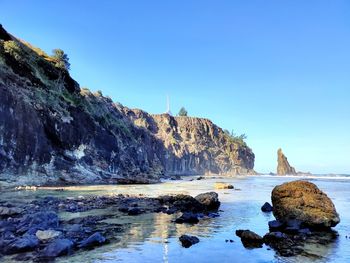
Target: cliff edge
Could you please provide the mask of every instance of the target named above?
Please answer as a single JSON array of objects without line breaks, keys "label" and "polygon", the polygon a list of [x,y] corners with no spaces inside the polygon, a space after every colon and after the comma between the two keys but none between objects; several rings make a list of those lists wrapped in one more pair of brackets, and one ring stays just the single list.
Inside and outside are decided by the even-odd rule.
[{"label": "cliff edge", "polygon": [[189,117],[172,117],[168,115],[151,115],[143,111],[131,110],[105,97],[99,92],[93,93],[86,89],[80,88],[79,84],[71,77],[66,69],[59,67],[54,59],[41,50],[9,34],[0,26],[0,186],[29,185],[95,184],[102,183],[144,183],[157,182],[161,178],[167,178],[172,175],[202,174],[209,173],[228,173],[240,174],[253,173],[254,155],[251,149],[244,144],[234,141],[209,120]]}]

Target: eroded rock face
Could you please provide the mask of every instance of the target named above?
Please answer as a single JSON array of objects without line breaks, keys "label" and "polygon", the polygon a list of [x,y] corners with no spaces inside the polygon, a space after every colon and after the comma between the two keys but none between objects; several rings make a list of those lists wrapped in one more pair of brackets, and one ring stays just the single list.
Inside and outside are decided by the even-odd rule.
[{"label": "eroded rock face", "polygon": [[125,107],[121,109],[135,125],[145,128],[153,134],[162,142],[165,147],[164,158],[162,161],[164,163],[165,171],[170,174],[181,175],[210,174],[255,174],[254,167],[254,154],[248,146],[235,142],[219,127],[207,119],[181,116],[182,117],[174,117],[167,114],[149,114],[141,110],[137,109],[132,110]]},{"label": "eroded rock face", "polygon": [[296,174],[295,168],[291,166],[288,161],[286,156],[283,154],[282,149],[278,149],[278,150],[277,154],[278,158],[277,174],[280,175],[292,175]]},{"label": "eroded rock face", "polygon": [[[86,89],[80,89],[79,84],[69,76],[68,71],[57,68],[50,57],[42,54],[35,49],[13,37],[0,26],[0,181],[0,186],[33,185],[55,185],[93,183],[153,183],[165,176],[213,173],[253,173],[254,155],[250,148],[232,141],[219,127],[206,119],[185,117],[173,117],[166,114],[158,115],[150,115],[142,111],[128,109],[97,92],[93,93]],[[4,46],[12,41],[18,46],[19,52]]]},{"label": "eroded rock face", "polygon": [[298,181],[289,182],[275,187],[272,192],[273,213],[277,220],[284,222],[289,222],[292,220],[299,222],[304,226],[312,228],[328,228],[336,226],[340,221],[339,215],[336,211],[335,207],[330,198],[324,193],[314,184],[310,182],[298,180]]}]

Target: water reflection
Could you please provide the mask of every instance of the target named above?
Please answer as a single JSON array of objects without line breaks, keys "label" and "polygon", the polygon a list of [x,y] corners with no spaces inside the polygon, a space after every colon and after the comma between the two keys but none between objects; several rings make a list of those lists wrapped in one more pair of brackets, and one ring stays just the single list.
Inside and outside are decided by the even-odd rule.
[{"label": "water reflection", "polygon": [[[26,191],[14,193],[2,193],[2,197],[6,197],[10,200],[29,200],[38,196],[51,196],[66,197],[93,194],[137,194],[142,193],[147,196],[153,196],[182,193],[194,195],[212,190],[215,182],[227,182],[242,190],[216,190],[222,203],[220,217],[203,219],[197,225],[176,224],[172,222],[178,215],[169,215],[162,213],[150,213],[132,217],[109,209],[96,209],[81,213],[77,215],[70,213],[61,213],[60,218],[67,220],[75,216],[82,216],[107,214],[109,218],[102,221],[104,223],[125,225],[124,231],[118,234],[117,241],[90,251],[81,251],[69,257],[59,258],[57,262],[182,262],[211,262],[215,261],[226,262],[289,262],[346,262],[350,257],[350,240],[344,237],[350,234],[350,215],[348,211],[350,180],[335,180],[312,178],[313,182],[326,192],[333,201],[341,217],[341,223],[335,228],[339,233],[339,238],[330,243],[321,245],[310,242],[303,247],[310,254],[287,258],[279,257],[265,246],[261,249],[246,250],[233,232],[237,229],[250,229],[263,236],[268,231],[267,222],[273,219],[273,215],[260,212],[260,207],[266,201],[270,201],[270,194],[274,186],[296,178],[270,177],[255,177],[213,179],[208,179],[197,181],[177,181],[154,185],[104,186],[70,187],[66,188],[62,192],[51,189],[42,189],[35,192]],[[201,241],[189,249],[182,248],[177,238],[183,234],[197,235]],[[233,239],[233,243],[225,243],[225,239]]]}]

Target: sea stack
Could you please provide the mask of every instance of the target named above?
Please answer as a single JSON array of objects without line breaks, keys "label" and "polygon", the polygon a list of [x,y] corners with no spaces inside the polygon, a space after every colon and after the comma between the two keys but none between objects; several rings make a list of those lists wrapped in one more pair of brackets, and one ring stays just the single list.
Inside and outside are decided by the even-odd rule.
[{"label": "sea stack", "polygon": [[296,173],[295,168],[290,165],[288,161],[286,156],[283,153],[281,147],[277,152],[278,160],[277,158],[278,163],[277,170],[277,175],[295,175]]}]

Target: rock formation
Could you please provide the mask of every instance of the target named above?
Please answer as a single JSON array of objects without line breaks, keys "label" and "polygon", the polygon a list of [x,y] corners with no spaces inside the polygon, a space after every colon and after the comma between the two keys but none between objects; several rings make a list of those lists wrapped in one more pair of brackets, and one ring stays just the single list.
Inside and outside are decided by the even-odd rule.
[{"label": "rock formation", "polygon": [[119,108],[136,126],[144,128],[153,134],[156,138],[160,140],[165,147],[165,151],[163,155],[165,164],[165,169],[172,174],[183,175],[206,174],[251,174],[255,173],[253,169],[254,163],[254,155],[251,149],[244,144],[235,141],[220,128],[207,119],[183,116],[179,117],[174,117],[167,114],[152,115],[138,109],[131,109],[124,107]]},{"label": "rock formation", "polygon": [[56,67],[54,58],[47,55],[43,51],[13,37],[0,27],[0,186],[28,185],[61,185],[66,184],[131,182],[140,183],[156,182],[163,176],[214,173],[240,174],[253,173],[254,155],[251,149],[244,143],[233,140],[220,128],[207,119],[184,117],[172,117],[167,114],[159,115],[152,115],[139,110],[131,110],[105,97],[99,92],[93,93],[86,89],[81,89],[76,81],[72,79],[67,70]]},{"label": "rock formation", "polygon": [[273,213],[277,220],[283,222],[287,222],[291,220],[297,220],[301,225],[312,228],[328,228],[336,226],[340,221],[339,215],[336,211],[335,206],[327,195],[317,188],[317,186],[311,182],[298,180],[300,181],[289,182],[275,187],[272,192]]},{"label": "rock formation", "polygon": [[297,174],[294,167],[290,166],[289,161],[288,163],[287,157],[283,154],[282,149],[278,149],[277,154],[278,158],[277,160],[278,164],[277,169],[277,175],[292,175]]}]

